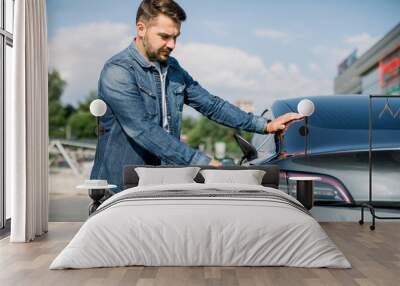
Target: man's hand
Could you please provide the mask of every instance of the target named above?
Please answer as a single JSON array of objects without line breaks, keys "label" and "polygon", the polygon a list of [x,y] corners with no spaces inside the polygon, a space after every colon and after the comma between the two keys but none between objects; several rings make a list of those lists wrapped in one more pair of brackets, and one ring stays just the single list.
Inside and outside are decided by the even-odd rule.
[{"label": "man's hand", "polygon": [[215,161],[214,159],[210,161],[209,164],[211,166],[218,167],[222,165],[222,163],[220,161],[216,160]]},{"label": "man's hand", "polygon": [[287,113],[277,118],[266,124],[264,131],[266,133],[274,133],[282,131],[285,132],[292,123],[302,120],[304,116],[300,114],[291,112],[292,113]]}]

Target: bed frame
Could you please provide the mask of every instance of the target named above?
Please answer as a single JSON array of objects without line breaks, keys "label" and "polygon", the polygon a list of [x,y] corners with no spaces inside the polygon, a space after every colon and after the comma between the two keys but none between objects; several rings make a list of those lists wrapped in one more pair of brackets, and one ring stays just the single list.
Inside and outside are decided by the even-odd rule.
[{"label": "bed frame", "polygon": [[[235,166],[237,165],[215,167],[211,166],[207,166],[191,165],[193,166],[200,167],[202,170],[207,169],[235,170],[246,170],[251,169],[262,170],[267,171],[262,180],[262,185],[268,187],[278,189],[279,185],[279,166],[275,165],[266,165],[254,166],[256,165],[248,166]],[[188,166],[176,165],[163,165],[159,166],[143,165],[128,165],[124,167],[123,180],[123,188],[124,190],[128,188],[137,187],[139,178],[135,170],[136,167],[164,168],[180,168]],[[194,179],[197,183],[204,183],[204,178],[199,172]]]}]

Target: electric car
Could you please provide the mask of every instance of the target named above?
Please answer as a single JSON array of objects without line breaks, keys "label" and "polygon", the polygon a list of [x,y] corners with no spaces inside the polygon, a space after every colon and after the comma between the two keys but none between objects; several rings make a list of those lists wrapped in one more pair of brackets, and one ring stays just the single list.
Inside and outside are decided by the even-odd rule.
[{"label": "electric car", "polygon": [[[314,103],[315,110],[313,114],[303,121],[293,123],[284,134],[254,134],[250,144],[238,134],[234,135],[244,154],[241,165],[252,165],[275,164],[280,165],[280,188],[293,195],[296,189],[295,182],[289,178],[299,176],[308,176],[319,177],[314,183],[314,197],[315,205],[357,206],[369,200],[369,173],[371,161],[371,179],[372,199],[376,205],[391,206],[393,202],[400,202],[400,98],[371,98],[366,95],[334,95],[306,97]],[[271,109],[264,111],[263,116],[272,119],[289,112],[297,112],[297,105],[304,97],[274,101]],[[371,160],[369,160],[369,153],[371,145]]]}]

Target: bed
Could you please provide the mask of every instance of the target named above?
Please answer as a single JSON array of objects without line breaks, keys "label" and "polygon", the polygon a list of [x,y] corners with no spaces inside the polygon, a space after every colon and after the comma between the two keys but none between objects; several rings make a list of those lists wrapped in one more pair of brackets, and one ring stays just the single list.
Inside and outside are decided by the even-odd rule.
[{"label": "bed", "polygon": [[[108,199],[89,217],[71,241],[52,262],[50,269],[110,267],[141,265],[148,266],[273,266],[351,268],[350,263],[307,210],[297,200],[278,189],[279,181],[279,170],[277,166],[224,166],[217,169],[230,170],[243,170],[256,169],[266,171],[259,185],[228,183],[205,183],[202,175],[198,173],[192,183],[150,185],[138,186],[139,177],[136,171],[138,166],[127,166],[124,170],[124,190]],[[215,169],[210,166],[199,166],[200,170]],[[172,166],[159,166],[159,169]]]}]

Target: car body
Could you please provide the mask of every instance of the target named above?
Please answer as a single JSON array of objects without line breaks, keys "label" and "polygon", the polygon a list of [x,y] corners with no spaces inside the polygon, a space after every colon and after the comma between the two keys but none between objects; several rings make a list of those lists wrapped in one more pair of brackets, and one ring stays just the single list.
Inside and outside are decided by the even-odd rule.
[{"label": "car body", "polygon": [[[317,176],[320,180],[315,182],[315,205],[358,205],[369,200],[369,96],[365,95],[333,95],[306,97],[315,104],[315,111],[307,120],[307,129],[304,121],[293,123],[283,135],[263,134],[253,134],[252,143],[257,152],[257,158],[244,162],[245,165],[276,164],[281,167],[281,181],[280,188],[290,193],[295,193],[295,182],[290,180],[291,177],[302,176]],[[400,202],[400,97],[387,98],[372,98],[371,102],[372,184],[372,200],[379,204],[390,206],[392,202]],[[297,112],[297,105],[304,97],[275,101],[265,116],[269,118],[275,118],[288,112]]]}]

